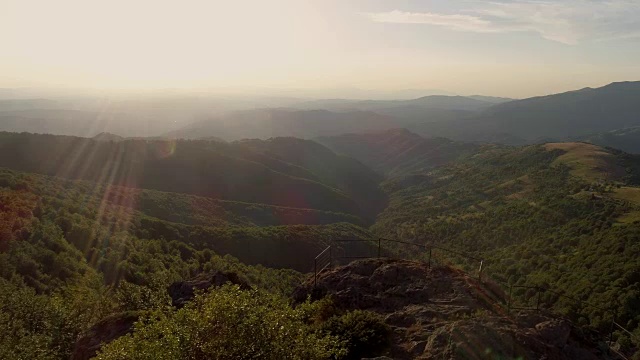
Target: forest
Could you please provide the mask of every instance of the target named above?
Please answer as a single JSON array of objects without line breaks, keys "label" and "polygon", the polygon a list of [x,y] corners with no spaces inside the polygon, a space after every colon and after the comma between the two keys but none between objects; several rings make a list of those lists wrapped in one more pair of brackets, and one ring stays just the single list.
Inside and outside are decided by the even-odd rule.
[{"label": "forest", "polygon": [[[612,315],[635,335],[616,333],[618,341],[631,349],[640,331],[639,248],[640,227],[640,159],[636,156],[583,143],[535,145],[522,147],[491,145],[455,147],[449,161],[432,166],[407,166],[407,156],[388,156],[388,164],[374,172],[349,156],[373,145],[356,139],[338,155],[316,142],[292,139],[255,140],[226,144],[178,140],[168,162],[147,153],[166,142],[161,140],[100,144],[78,138],[4,133],[0,144],[14,155],[4,157],[0,177],[0,310],[0,358],[68,358],[75,350],[75,342],[94,327],[131,316],[138,321],[134,332],[104,347],[96,355],[101,359],[153,359],[161,349],[172,348],[178,358],[245,358],[240,354],[213,353],[215,348],[249,343],[249,339],[287,346],[259,356],[277,359],[285,350],[295,352],[299,358],[358,358],[375,337],[378,343],[388,329],[373,313],[338,313],[329,303],[316,302],[290,307],[291,292],[313,271],[313,258],[334,240],[353,239],[368,241],[374,250],[380,237],[451,249],[485,261],[485,277],[505,290],[510,286],[529,286],[555,290],[541,295],[542,306],[567,316],[584,328],[606,333]],[[231,155],[254,167],[269,163],[274,174],[296,174],[295,181],[283,183],[283,190],[304,180],[342,200],[334,205],[302,208],[272,203],[247,202],[246,194],[227,193],[224,197],[207,196],[197,191],[175,192],[172,177],[135,175],[135,186],[119,177],[117,162],[87,161],[83,171],[55,173],[45,162],[33,160],[46,155],[38,141],[59,144],[61,160],[79,144],[101,155],[129,145],[145,150],[122,163],[159,159],[152,169],[157,174],[168,174],[176,169],[178,149],[189,149],[197,157],[212,153]],[[234,273],[253,289],[251,295],[231,285],[198,297],[180,310],[173,308],[167,288],[174,283],[221,271]],[[253,334],[254,322],[267,317],[296,331],[284,333],[271,326]],[[385,207],[373,218],[363,195],[369,185],[377,189],[369,201]],[[512,294],[523,303],[530,302],[535,294],[523,288]],[[208,330],[201,318],[229,315]],[[451,256],[445,261],[473,272],[463,258]],[[434,151],[427,141],[414,151],[423,151],[425,162]],[[389,253],[408,254],[401,244],[387,243]],[[226,178],[242,175],[225,162]],[[213,343],[206,331],[226,332]],[[219,177],[193,172],[214,184]],[[388,142],[397,141],[398,132],[387,132]],[[249,318],[239,315],[248,307],[252,309]],[[380,151],[393,154],[393,146]],[[189,164],[181,174],[193,171]],[[371,326],[373,334],[362,333]]]}]

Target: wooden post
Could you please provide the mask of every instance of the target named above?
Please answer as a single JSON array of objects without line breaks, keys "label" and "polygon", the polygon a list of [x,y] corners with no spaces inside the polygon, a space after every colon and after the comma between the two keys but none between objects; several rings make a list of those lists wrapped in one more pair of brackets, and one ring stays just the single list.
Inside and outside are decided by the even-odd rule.
[{"label": "wooden post", "polygon": [[479,282],[482,283],[482,279],[483,265],[483,260],[480,261],[479,273],[478,278],[479,278]]},{"label": "wooden post", "polygon": [[536,309],[537,310],[539,310],[540,299],[541,293],[541,289],[538,287],[536,288],[538,292],[537,294]]},{"label": "wooden post", "polygon": [[378,258],[382,257],[381,256],[381,238],[379,238],[378,241]]},{"label": "wooden post", "polygon": [[510,313],[511,308],[512,290],[512,285],[510,285],[509,288],[508,302],[507,307],[507,311],[509,315]]},{"label": "wooden post", "polygon": [[317,286],[317,259],[314,259],[314,288],[318,287]]},{"label": "wooden post", "polygon": [[431,262],[432,252],[432,248],[430,245],[429,249],[428,264],[428,269],[431,269]]}]

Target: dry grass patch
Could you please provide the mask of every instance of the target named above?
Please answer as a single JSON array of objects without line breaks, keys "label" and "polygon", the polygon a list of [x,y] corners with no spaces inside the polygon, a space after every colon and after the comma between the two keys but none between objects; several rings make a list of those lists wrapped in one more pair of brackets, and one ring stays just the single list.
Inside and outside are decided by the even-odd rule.
[{"label": "dry grass patch", "polygon": [[613,190],[612,196],[617,199],[628,201],[638,205],[640,205],[640,188],[634,187],[620,187],[622,188],[617,188]]},{"label": "dry grass patch", "polygon": [[558,150],[566,151],[565,153],[557,158],[553,164],[564,164],[568,166],[572,169],[571,173],[575,176],[591,181],[600,181],[602,180],[615,181],[621,180],[625,174],[625,169],[617,163],[616,157],[602,148],[593,144],[574,142],[569,143],[549,143],[544,145],[547,151]]}]

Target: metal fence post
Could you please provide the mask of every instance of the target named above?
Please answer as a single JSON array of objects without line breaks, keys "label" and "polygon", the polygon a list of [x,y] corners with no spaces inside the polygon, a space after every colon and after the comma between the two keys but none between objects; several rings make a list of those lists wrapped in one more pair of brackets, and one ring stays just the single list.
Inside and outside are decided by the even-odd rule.
[{"label": "metal fence post", "polygon": [[381,256],[381,238],[379,238],[378,241],[378,258],[382,257]]},{"label": "metal fence post", "polygon": [[317,259],[314,259],[314,288],[317,287]]},{"label": "metal fence post", "polygon": [[509,291],[508,300],[507,309],[507,313],[510,314],[511,307],[512,291],[512,285],[509,285]]},{"label": "metal fence post", "polygon": [[612,318],[610,330],[608,346],[611,347],[613,342],[613,336],[615,323],[616,315],[613,311],[612,314]]},{"label": "metal fence post", "polygon": [[329,248],[329,268],[332,268],[332,249],[330,245]]},{"label": "metal fence post", "polygon": [[536,288],[538,292],[537,293],[536,310],[539,310],[540,299],[541,295],[541,289],[538,287]]},{"label": "metal fence post", "polygon": [[432,252],[432,248],[430,245],[429,249],[428,264],[428,269],[431,269],[431,262]]},{"label": "metal fence post", "polygon": [[482,279],[483,265],[483,260],[480,261],[479,273],[478,278],[480,283],[482,283]]}]

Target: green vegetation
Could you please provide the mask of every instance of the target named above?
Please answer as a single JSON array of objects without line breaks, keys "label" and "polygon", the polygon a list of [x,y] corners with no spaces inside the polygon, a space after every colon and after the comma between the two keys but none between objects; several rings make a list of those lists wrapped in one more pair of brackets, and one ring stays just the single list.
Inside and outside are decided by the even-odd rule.
[{"label": "green vegetation", "polygon": [[[232,271],[257,289],[275,294],[289,294],[304,275],[292,269],[307,271],[312,268],[312,258],[334,237],[368,238],[368,231],[350,223],[338,223],[326,225],[256,226],[260,222],[267,222],[260,216],[251,216],[251,210],[243,212],[249,204],[223,202],[186,195],[102,185],[84,181],[73,181],[0,169],[0,334],[0,358],[60,359],[69,357],[78,336],[106,317],[126,311],[164,311],[170,303],[166,288],[172,282],[216,271]],[[335,216],[327,213],[310,213],[316,216]],[[282,209],[285,214],[296,209]],[[273,207],[265,206],[268,211],[275,211]]]},{"label": "green vegetation", "polygon": [[[229,144],[212,141],[156,140],[97,141],[91,139],[48,135],[0,133],[0,166],[16,170],[96,183],[195,195],[224,200],[274,205],[282,207],[320,210],[370,219],[385,205],[384,194],[376,187],[380,179],[374,172],[350,159],[338,156],[314,142],[297,140],[275,139],[258,144],[239,142]],[[315,154],[301,159],[300,154]]]},{"label": "green vegetation", "polygon": [[303,360],[341,358],[344,352],[337,337],[324,335],[305,322],[305,308],[292,309],[284,298],[261,291],[241,291],[239,287],[226,286],[208,294],[198,297],[185,307],[177,311],[152,313],[138,323],[133,334],[121,337],[103,348],[97,359],[103,360],[170,359],[291,359]]},{"label": "green vegetation", "polygon": [[470,155],[477,150],[477,146],[469,143],[461,143],[442,138],[426,139],[405,129],[395,129],[382,132],[362,134],[347,134],[329,137],[322,137],[315,139],[337,153],[352,157],[360,161],[375,170],[390,177],[403,175],[408,173],[423,172],[445,164],[462,157]]},{"label": "green vegetation", "polygon": [[389,345],[391,330],[376,313],[359,310],[355,310],[339,316],[335,315],[322,325],[322,331],[337,337],[345,343],[347,353],[345,359],[351,359],[355,360],[378,355]]},{"label": "green vegetation", "polygon": [[[543,295],[541,302],[573,317],[579,323],[592,326],[606,332],[613,312],[620,323],[640,334],[640,294],[638,290],[640,266],[640,226],[628,220],[640,210],[635,201],[637,158],[599,149],[594,150],[628,169],[623,178],[617,176],[618,182],[602,177],[575,176],[575,167],[568,167],[578,162],[586,167],[577,175],[586,175],[593,153],[578,153],[540,146],[513,148],[488,146],[471,158],[431,172],[419,182],[403,186],[402,179],[391,179],[384,184],[391,193],[390,205],[379,217],[373,228],[376,233],[388,237],[397,237],[422,243],[431,242],[460,250],[486,260],[485,273],[504,285],[509,284],[548,287],[578,300],[573,300],[548,293]],[[568,156],[576,157],[568,164],[564,162]],[[517,296],[526,296],[523,289]],[[621,187],[621,181],[628,185]]]},{"label": "green vegetation", "polygon": [[[413,134],[392,132],[381,137],[362,138],[355,151],[364,156],[366,147],[385,147],[367,160],[388,159],[378,169],[386,178],[353,159],[334,154],[325,147],[310,141],[286,138],[225,143],[201,141],[94,141],[86,139],[24,134],[0,134],[0,163],[15,169],[0,168],[0,358],[69,358],[76,340],[92,326],[126,313],[141,317],[133,333],[108,344],[99,355],[102,359],[157,358],[161,351],[176,358],[318,358],[353,359],[381,354],[392,333],[375,314],[364,312],[338,313],[325,301],[291,307],[287,297],[313,267],[313,258],[335,239],[371,240],[378,236],[452,248],[485,260],[484,273],[502,286],[523,285],[556,289],[568,297],[549,292],[541,294],[541,305],[562,311],[579,324],[606,332],[613,313],[620,324],[640,335],[640,158],[584,143],[561,143],[516,148],[491,145],[464,146],[443,140],[402,142]],[[202,294],[181,310],[173,309],[166,289],[171,283],[218,271],[231,271],[254,288],[244,292],[232,286]],[[376,254],[375,244],[365,241],[361,250]],[[531,291],[520,290],[515,295],[530,302]],[[616,335],[621,343],[631,342],[621,334]],[[465,265],[464,259],[448,258]]]}]

